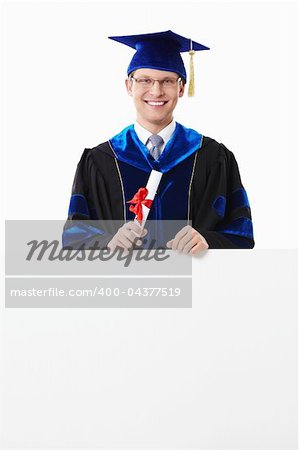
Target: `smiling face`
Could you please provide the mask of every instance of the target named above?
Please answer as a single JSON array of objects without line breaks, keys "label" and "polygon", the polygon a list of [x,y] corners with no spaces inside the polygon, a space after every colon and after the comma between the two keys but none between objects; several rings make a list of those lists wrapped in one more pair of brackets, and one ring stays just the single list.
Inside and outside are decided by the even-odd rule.
[{"label": "smiling face", "polygon": [[[182,97],[184,93],[184,85],[180,80],[171,87],[172,81],[169,82],[170,86],[164,86],[162,83],[163,80],[171,80],[180,78],[176,73],[171,72],[144,68],[146,69],[139,69],[134,72],[134,79],[126,79],[126,85],[128,93],[133,99],[137,113],[137,121],[146,129],[155,134],[159,132],[171,122],[173,118],[173,112],[176,106],[179,97]],[[160,81],[160,84],[156,81],[151,87],[135,81],[149,78]]]}]

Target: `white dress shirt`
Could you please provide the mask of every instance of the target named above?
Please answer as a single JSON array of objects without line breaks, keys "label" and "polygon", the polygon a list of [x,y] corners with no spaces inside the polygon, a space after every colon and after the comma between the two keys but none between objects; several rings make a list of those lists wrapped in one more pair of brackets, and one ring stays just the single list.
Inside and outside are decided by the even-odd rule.
[{"label": "white dress shirt", "polygon": [[[134,125],[134,128],[137,135],[140,141],[150,150],[152,146],[151,142],[147,139],[154,134],[143,127],[136,121]],[[174,119],[173,118],[172,122],[163,129],[158,133],[157,134],[164,140],[163,144],[161,148],[161,153],[162,153],[166,145],[170,139],[175,129],[176,125],[176,123]]]}]

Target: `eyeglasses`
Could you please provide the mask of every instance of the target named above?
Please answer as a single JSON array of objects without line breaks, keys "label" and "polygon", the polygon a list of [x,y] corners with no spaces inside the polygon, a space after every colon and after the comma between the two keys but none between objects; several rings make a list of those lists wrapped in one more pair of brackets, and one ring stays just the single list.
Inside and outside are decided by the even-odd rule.
[{"label": "eyeglasses", "polygon": [[160,87],[162,86],[163,88],[168,89],[174,88],[177,84],[177,83],[181,81],[181,78],[166,78],[161,80],[150,78],[151,77],[145,78],[136,78],[132,76],[132,77],[129,78],[135,81],[137,86],[143,89],[148,89],[153,87],[155,82],[157,81],[158,82]]}]

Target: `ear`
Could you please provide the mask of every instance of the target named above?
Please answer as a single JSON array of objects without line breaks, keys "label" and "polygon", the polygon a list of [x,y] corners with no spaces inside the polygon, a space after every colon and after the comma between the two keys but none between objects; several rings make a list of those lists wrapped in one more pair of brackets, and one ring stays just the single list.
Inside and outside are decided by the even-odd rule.
[{"label": "ear", "polygon": [[129,96],[133,96],[132,87],[132,80],[131,80],[127,78],[125,81],[127,92]]},{"label": "ear", "polygon": [[179,88],[179,97],[182,97],[184,94],[185,88],[185,84],[181,82]]}]

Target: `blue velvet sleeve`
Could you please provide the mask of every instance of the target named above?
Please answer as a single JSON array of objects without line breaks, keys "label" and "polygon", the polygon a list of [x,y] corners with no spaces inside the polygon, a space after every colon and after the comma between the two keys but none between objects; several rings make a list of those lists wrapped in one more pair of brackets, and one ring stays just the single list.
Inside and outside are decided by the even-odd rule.
[{"label": "blue velvet sleeve", "polygon": [[103,220],[100,221],[95,208],[92,202],[92,196],[90,195],[92,188],[91,184],[97,177],[97,182],[100,183],[100,174],[98,173],[95,175],[92,161],[90,157],[90,152],[86,148],[78,164],[72,188],[72,192],[69,205],[68,218],[64,226],[62,237],[62,246],[65,248],[78,249],[82,248],[86,249],[97,248],[105,248],[112,236],[105,228]]}]

